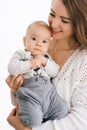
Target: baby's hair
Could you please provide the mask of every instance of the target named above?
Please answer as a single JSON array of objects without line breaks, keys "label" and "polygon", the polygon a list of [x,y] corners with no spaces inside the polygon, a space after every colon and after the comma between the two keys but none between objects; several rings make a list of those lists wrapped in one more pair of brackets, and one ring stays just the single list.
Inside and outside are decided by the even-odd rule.
[{"label": "baby's hair", "polygon": [[49,26],[46,22],[42,21],[36,21],[34,22],[33,22],[29,25],[27,29],[26,34],[27,36],[29,33],[29,29],[32,27],[30,26],[36,25],[46,28],[51,34],[51,30]]}]

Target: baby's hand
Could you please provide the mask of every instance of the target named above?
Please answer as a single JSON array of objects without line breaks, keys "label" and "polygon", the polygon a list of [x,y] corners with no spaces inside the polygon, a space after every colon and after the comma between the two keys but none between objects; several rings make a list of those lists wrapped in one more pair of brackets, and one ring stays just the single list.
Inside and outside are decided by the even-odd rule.
[{"label": "baby's hand", "polygon": [[33,68],[38,68],[42,65],[42,61],[37,57],[35,57],[30,63],[29,67],[35,69]]},{"label": "baby's hand", "polygon": [[40,60],[41,60],[41,64],[42,66],[46,66],[47,61],[48,57],[47,59],[44,55],[39,55],[35,56]]},{"label": "baby's hand", "polygon": [[45,66],[47,61],[47,57],[46,59],[43,55],[38,55],[34,57],[34,58],[30,63],[30,68],[38,68],[42,65]]}]

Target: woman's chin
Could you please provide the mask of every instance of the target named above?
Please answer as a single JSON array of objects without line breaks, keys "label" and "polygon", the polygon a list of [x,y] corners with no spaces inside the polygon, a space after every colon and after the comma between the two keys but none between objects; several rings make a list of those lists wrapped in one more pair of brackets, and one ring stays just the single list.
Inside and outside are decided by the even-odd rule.
[{"label": "woman's chin", "polygon": [[60,40],[62,38],[60,36],[54,35],[51,37],[56,40]]}]

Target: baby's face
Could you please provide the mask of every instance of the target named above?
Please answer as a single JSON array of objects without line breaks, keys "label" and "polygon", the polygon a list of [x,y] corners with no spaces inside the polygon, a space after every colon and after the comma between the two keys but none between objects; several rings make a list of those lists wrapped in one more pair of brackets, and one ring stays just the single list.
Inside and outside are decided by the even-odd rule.
[{"label": "baby's face", "polygon": [[25,48],[29,51],[30,51],[32,55],[36,55],[38,50],[39,52],[41,49],[41,54],[46,54],[48,50],[49,45],[49,41],[51,37],[51,35],[50,30],[49,32],[46,28],[39,26],[41,27],[36,27],[36,25],[35,25],[31,27],[29,31],[29,35],[26,37],[26,41]]}]

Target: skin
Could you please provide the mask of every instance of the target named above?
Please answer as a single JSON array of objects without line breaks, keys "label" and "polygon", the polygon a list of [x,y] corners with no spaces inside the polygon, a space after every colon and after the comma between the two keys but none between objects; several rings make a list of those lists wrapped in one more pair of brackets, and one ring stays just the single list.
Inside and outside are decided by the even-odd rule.
[{"label": "skin", "polygon": [[[53,58],[60,66],[62,69],[62,67],[71,55],[75,50],[77,48],[72,49],[72,48],[69,43],[69,39],[70,41],[70,42],[73,46],[73,42],[74,43],[76,42],[72,39],[71,38],[72,34],[74,33],[72,23],[70,19],[66,8],[62,2],[61,0],[53,0],[51,7],[51,9],[48,19],[48,21],[50,25],[51,26],[53,39],[51,41],[50,48],[49,46],[49,51],[48,51],[49,53]],[[26,128],[22,123],[19,118],[18,111],[18,109],[14,109],[10,114],[7,119],[7,120],[11,126],[12,125],[16,130],[31,130],[31,128]],[[14,77],[8,76],[6,80],[7,83],[9,87],[17,86],[18,84],[19,88],[23,82],[23,76],[20,75],[20,76],[16,78],[17,77]],[[37,54],[40,53],[41,50],[38,51],[39,47],[37,50],[36,48],[36,52]],[[9,80],[11,77],[11,81]],[[54,51],[54,55],[53,53]],[[13,84],[14,82],[14,85]]]},{"label": "skin", "polygon": [[46,54],[48,50],[50,37],[51,37],[51,32],[49,31],[45,28],[39,25],[35,24],[31,25],[31,27],[29,29],[28,33],[26,37],[24,37],[23,42],[24,40],[24,45],[26,50],[31,52],[32,55],[35,56],[39,53],[42,54]]},{"label": "skin", "polygon": [[[10,124],[15,128],[17,129],[15,130],[21,130],[19,129],[24,130],[25,130],[25,127],[22,123],[19,117],[18,108],[17,107],[13,109],[9,115],[7,119],[7,120],[9,123]],[[17,121],[20,123],[15,123]],[[28,130],[32,130],[30,129],[28,129]],[[27,130],[27,129],[26,129],[26,130]]]},{"label": "skin", "polygon": [[[71,37],[73,34],[74,33],[72,23],[70,19],[66,8],[62,2],[61,0],[53,0],[51,7],[50,14],[49,13],[48,21],[51,27],[52,33],[52,35],[54,39],[50,45],[49,54],[50,52],[51,57],[53,57],[53,59],[60,65],[61,69],[62,67],[67,60],[70,56],[70,55],[76,50],[72,49],[74,41],[75,40],[71,39]],[[52,53],[53,51],[54,53],[54,54]],[[69,45],[71,44],[72,46]]]},{"label": "skin", "polygon": [[[57,5],[56,2],[57,4],[57,0],[55,0],[54,0],[51,6],[50,15],[49,13],[48,21],[51,27],[52,31],[52,35],[53,37],[56,41],[57,42],[58,42],[59,45],[59,41],[60,43],[61,41],[60,45],[57,46],[59,46],[65,49],[65,47],[67,47],[70,45],[66,46],[67,45],[68,43],[68,41],[71,36],[73,33],[73,29],[71,21],[68,15],[68,13],[65,6],[63,4],[61,0],[58,0],[59,1]],[[61,46],[61,42],[63,45],[66,45],[64,46]],[[62,43],[63,40],[65,42],[63,43]]]},{"label": "skin", "polygon": [[[28,34],[23,38],[24,44],[26,50],[31,52],[31,53],[34,58],[30,63],[30,68],[37,68],[41,66],[42,65],[44,66],[45,65],[47,61],[46,57],[45,59],[43,55],[45,55],[47,53],[49,45],[49,41],[51,37],[51,32],[46,29],[48,28],[45,28],[42,26],[36,24],[32,24],[28,30]],[[44,63],[45,60],[45,64]]]}]

